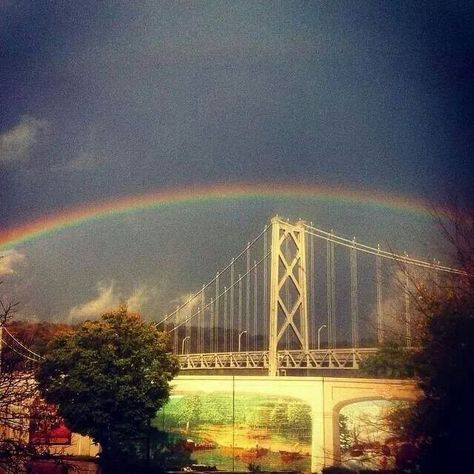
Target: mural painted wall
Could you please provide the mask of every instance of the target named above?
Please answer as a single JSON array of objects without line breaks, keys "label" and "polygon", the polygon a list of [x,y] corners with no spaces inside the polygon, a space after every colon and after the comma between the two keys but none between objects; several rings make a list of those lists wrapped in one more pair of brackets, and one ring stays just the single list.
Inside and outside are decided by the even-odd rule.
[{"label": "mural painted wall", "polygon": [[[192,450],[192,457],[197,463],[210,465],[222,469],[247,470],[250,464],[266,470],[292,469],[307,473],[320,471],[323,467],[351,460],[348,456],[344,457],[349,451],[350,457],[357,458],[357,444],[348,439],[342,440],[342,435],[354,431],[350,406],[362,402],[377,405],[377,401],[415,400],[418,396],[414,382],[396,380],[322,377],[206,376],[179,375],[173,382],[171,399],[153,422],[157,428],[175,434],[176,438],[184,439],[176,448]],[[337,423],[340,414],[345,416],[346,431]],[[364,453],[368,446],[363,446]]]},{"label": "mural painted wall", "polygon": [[310,406],[295,398],[243,393],[224,391],[212,393],[198,392],[172,395],[167,405],[159,413],[153,424],[160,429],[177,433],[184,437],[188,446],[193,452],[191,457],[201,464],[215,465],[220,469],[246,470],[251,463],[263,469],[293,469],[310,473],[311,431],[311,417]]}]

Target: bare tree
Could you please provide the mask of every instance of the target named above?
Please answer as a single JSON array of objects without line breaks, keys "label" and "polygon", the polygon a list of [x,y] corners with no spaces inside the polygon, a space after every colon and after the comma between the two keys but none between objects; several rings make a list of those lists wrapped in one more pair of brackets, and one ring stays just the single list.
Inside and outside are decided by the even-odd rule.
[{"label": "bare tree", "polygon": [[[10,474],[25,472],[26,466],[37,451],[37,447],[29,444],[29,409],[34,396],[37,392],[36,385],[32,372],[25,365],[19,356],[21,355],[20,350],[16,355],[14,343],[6,341],[6,324],[13,318],[18,304],[0,299],[0,467],[3,472]],[[5,357],[4,348],[14,349]]]}]

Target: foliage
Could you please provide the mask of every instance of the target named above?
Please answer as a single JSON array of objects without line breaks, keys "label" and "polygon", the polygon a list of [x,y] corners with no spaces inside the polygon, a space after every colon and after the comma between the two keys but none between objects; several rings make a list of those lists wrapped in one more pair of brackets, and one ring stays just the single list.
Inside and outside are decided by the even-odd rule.
[{"label": "foliage", "polygon": [[432,311],[427,320],[427,335],[421,348],[415,358],[420,387],[425,395],[415,406],[404,430],[405,436],[415,441],[419,447],[419,464],[421,472],[452,472],[457,469],[469,471],[472,463],[470,459],[472,448],[470,437],[474,419],[472,404],[474,397],[474,331],[474,301],[453,294],[443,300],[433,301],[429,305]]},{"label": "foliage", "polygon": [[177,362],[168,352],[166,337],[152,325],[143,322],[139,316],[128,313],[125,306],[116,311],[103,315],[99,321],[86,321],[72,333],[59,336],[52,340],[37,375],[39,391],[47,402],[57,404],[59,414],[63,417],[70,429],[83,435],[88,435],[101,445],[103,462],[107,470],[112,458],[119,460],[127,456],[133,458],[139,454],[137,444],[133,442],[147,436],[151,419],[162,404],[167,400],[169,393],[169,382],[177,372]]},{"label": "foliage", "polygon": [[29,347],[33,351],[42,355],[46,352],[46,348],[48,344],[54,337],[65,334],[71,333],[74,329],[70,324],[45,321],[12,321],[8,326],[11,333]]},{"label": "foliage", "polygon": [[412,472],[428,473],[449,472],[470,472],[472,468],[472,453],[471,430],[474,423],[472,404],[474,397],[474,349],[474,220],[472,214],[457,213],[451,223],[441,225],[448,239],[454,246],[458,259],[458,265],[464,272],[439,281],[431,288],[414,284],[416,291],[414,295],[418,310],[423,315],[424,327],[421,333],[419,348],[414,356],[413,361],[418,381],[423,397],[416,403],[411,411],[399,413],[399,431],[417,450],[408,457],[407,463],[399,463],[401,468],[406,467]]},{"label": "foliage", "polygon": [[391,340],[384,343],[376,353],[370,356],[360,364],[361,373],[371,377],[394,378],[402,379],[414,377],[414,364],[409,351],[402,344],[395,340]]}]

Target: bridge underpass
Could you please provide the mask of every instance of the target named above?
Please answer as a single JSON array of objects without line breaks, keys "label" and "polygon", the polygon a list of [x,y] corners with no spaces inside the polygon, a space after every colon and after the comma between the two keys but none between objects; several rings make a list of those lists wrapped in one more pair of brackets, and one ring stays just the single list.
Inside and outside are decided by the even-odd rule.
[{"label": "bridge underpass", "polygon": [[[348,405],[362,401],[379,400],[396,401],[394,400],[415,401],[420,395],[413,381],[385,379],[318,377],[280,377],[258,376],[214,376],[180,375],[172,382],[172,396],[192,395],[195,402],[201,396],[227,393],[232,401],[237,396],[257,396],[261,399],[274,397],[296,399],[309,405],[311,422],[310,459],[310,472],[319,472],[323,467],[341,463],[341,454],[339,436],[339,414],[342,408]],[[232,452],[237,449],[238,445],[231,445]],[[271,440],[267,440],[267,444],[271,450]],[[258,441],[262,446],[266,446],[265,441]]]}]

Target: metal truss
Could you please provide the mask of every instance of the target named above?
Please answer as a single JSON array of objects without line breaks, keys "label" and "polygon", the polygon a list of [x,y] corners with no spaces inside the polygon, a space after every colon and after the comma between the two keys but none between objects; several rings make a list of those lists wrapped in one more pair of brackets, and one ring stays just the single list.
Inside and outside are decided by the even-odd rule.
[{"label": "metal truss", "polygon": [[215,353],[189,354],[179,355],[178,358],[180,369],[184,370],[201,369],[249,369],[268,368],[268,351],[256,351],[252,352],[229,352]]},{"label": "metal truss", "polygon": [[[342,348],[338,349],[308,350],[283,350],[277,352],[277,371],[296,369],[358,369],[360,362],[369,356],[377,352],[377,348]],[[269,369],[269,351],[253,351],[249,352],[189,354],[179,355],[178,359],[181,370],[224,369]]]}]

